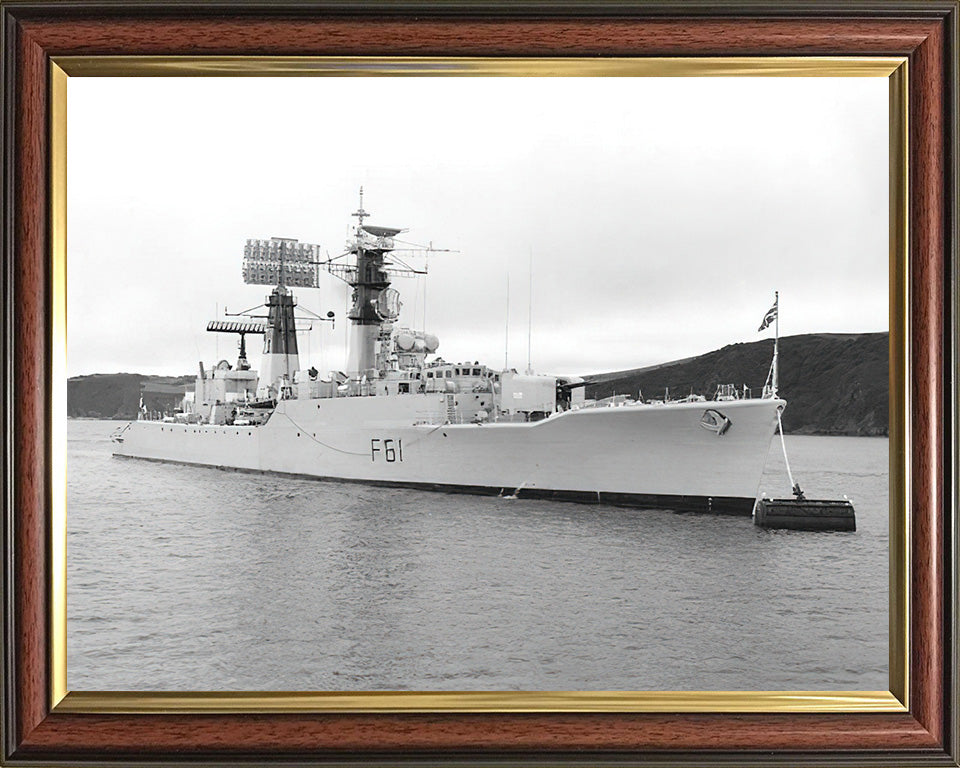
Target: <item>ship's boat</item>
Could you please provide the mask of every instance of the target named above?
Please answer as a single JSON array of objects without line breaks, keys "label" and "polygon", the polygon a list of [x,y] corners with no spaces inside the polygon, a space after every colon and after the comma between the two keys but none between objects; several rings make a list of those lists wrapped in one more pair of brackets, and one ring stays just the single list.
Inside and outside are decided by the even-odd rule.
[{"label": "ship's boat", "polygon": [[[201,364],[194,391],[187,394],[175,420],[138,420],[123,431],[114,455],[314,478],[473,493],[608,503],[641,507],[751,515],[768,451],[785,401],[777,396],[775,368],[761,396],[722,386],[710,401],[698,396],[645,402],[620,396],[606,401],[586,401],[582,379],[496,369],[476,361],[452,363],[439,356],[440,339],[424,330],[398,326],[400,296],[390,285],[393,276],[414,274],[393,238],[403,230],[366,225],[361,192],[358,224],[345,252],[334,259],[321,259],[319,247],[288,239],[250,240],[245,247],[243,272],[246,282],[274,285],[264,304],[265,315],[210,323],[208,331],[240,335],[240,355],[235,365],[222,361],[208,371]],[[352,286],[347,369],[322,375],[314,368],[301,369],[297,341],[298,318],[292,287],[317,287],[322,268]],[[260,373],[246,359],[245,336],[263,335]],[[313,315],[310,323],[333,319]]]}]

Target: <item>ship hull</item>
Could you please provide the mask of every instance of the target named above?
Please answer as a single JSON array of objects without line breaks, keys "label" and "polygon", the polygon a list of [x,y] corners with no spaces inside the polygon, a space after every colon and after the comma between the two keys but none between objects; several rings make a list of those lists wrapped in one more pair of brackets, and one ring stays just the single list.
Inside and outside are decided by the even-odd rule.
[{"label": "ship hull", "polygon": [[[443,395],[404,395],[392,397],[346,398],[282,401],[267,423],[258,427],[173,424],[143,421],[131,423],[114,455],[312,478],[467,493],[505,495],[693,511],[750,515],[777,420],[776,411],[784,401],[768,399],[591,408],[570,411],[533,423],[458,424],[440,423],[445,405]],[[707,409],[719,410],[731,425],[721,434],[700,425]]]}]

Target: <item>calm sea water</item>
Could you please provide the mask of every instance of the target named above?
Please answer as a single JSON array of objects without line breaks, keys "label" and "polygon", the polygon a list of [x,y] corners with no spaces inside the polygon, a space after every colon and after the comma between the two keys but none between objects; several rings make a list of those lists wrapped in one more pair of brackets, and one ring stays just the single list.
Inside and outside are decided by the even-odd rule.
[{"label": "calm sea water", "polygon": [[[747,690],[886,689],[888,596],[887,439],[788,436],[791,467],[811,497],[850,497],[855,503],[859,528],[854,534],[759,530],[747,519],[539,501],[463,496],[271,477],[111,458],[113,422],[71,421],[68,430],[68,682],[70,689],[203,690]],[[778,443],[774,441],[762,489],[783,497],[789,492]]]}]

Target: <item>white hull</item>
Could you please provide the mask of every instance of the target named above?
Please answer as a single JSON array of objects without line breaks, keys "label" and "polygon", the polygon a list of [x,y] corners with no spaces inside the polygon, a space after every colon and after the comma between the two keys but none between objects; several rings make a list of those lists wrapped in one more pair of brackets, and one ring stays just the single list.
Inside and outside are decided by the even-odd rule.
[{"label": "white hull", "polygon": [[[767,399],[639,405],[566,411],[534,423],[440,424],[445,405],[443,395],[407,394],[391,396],[282,400],[268,422],[259,427],[192,425],[139,421],[129,425],[115,455],[263,472],[280,473],[319,478],[484,493],[502,493],[682,509],[750,514],[783,400]],[[733,424],[722,436],[699,425],[703,413],[711,407],[722,412]]]}]

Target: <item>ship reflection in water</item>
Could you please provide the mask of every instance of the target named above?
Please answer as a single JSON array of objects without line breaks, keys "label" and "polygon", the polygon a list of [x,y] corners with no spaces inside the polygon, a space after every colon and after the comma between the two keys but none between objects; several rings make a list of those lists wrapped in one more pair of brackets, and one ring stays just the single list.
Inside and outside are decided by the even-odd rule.
[{"label": "ship reflection in water", "polygon": [[[439,493],[238,473],[155,462],[118,462],[110,457],[111,422],[75,421],[69,423],[68,576],[68,684],[71,689],[184,690],[699,690],[885,690],[887,686],[887,439],[786,436],[793,469],[824,494],[849,494],[857,504],[859,529],[855,534],[761,531],[746,518]],[[773,444],[760,490],[771,494],[785,491],[782,455]]]}]

